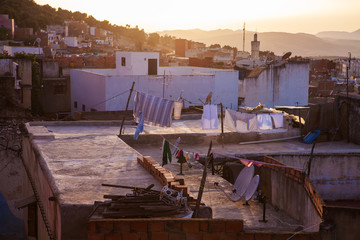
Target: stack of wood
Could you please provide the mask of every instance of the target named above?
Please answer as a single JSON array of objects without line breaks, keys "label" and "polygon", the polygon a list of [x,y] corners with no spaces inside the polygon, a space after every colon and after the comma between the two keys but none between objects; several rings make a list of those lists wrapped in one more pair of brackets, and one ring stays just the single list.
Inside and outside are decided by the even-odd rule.
[{"label": "stack of wood", "polygon": [[[151,186],[144,188],[140,188],[121,186],[115,185],[103,184],[103,186],[118,187],[132,188],[133,192],[132,194],[122,195],[104,195],[104,198],[109,200],[99,204],[97,207],[101,206],[101,214],[103,218],[142,218],[165,217],[174,217],[178,218],[185,217],[191,217],[192,213],[191,209],[188,205],[187,198],[183,198],[187,200],[181,204],[174,204],[169,201],[165,198],[161,199],[161,191],[151,190]],[[191,202],[195,202],[194,201],[191,197]]]}]

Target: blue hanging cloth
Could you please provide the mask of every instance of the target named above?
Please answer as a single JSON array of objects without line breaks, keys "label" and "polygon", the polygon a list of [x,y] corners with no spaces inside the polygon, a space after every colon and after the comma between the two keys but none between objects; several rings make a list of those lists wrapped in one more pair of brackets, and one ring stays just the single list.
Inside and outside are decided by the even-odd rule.
[{"label": "blue hanging cloth", "polygon": [[141,111],[140,116],[139,122],[134,135],[134,138],[136,141],[140,133],[144,131],[144,121],[143,114]]}]

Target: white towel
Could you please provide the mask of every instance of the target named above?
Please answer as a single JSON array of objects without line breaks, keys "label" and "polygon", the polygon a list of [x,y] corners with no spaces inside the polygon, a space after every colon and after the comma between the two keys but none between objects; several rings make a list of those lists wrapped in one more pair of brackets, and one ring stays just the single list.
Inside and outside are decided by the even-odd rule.
[{"label": "white towel", "polygon": [[218,129],[218,122],[217,109],[217,105],[204,105],[203,108],[203,112],[201,121],[202,127],[202,129]]},{"label": "white towel", "polygon": [[268,130],[273,129],[272,125],[272,121],[270,115],[271,114],[257,114],[257,122],[259,130]]},{"label": "white towel", "polygon": [[248,124],[248,130],[250,131],[254,131],[258,130],[258,124],[256,115],[253,116],[253,117],[249,119]]},{"label": "white towel", "polygon": [[271,114],[270,114],[272,118],[274,124],[274,128],[283,128],[284,126],[284,121],[283,116],[284,118],[284,113],[273,113]]},{"label": "white towel", "polygon": [[245,122],[241,120],[236,120],[236,130],[239,132],[244,132],[248,131],[247,126],[247,122]]}]

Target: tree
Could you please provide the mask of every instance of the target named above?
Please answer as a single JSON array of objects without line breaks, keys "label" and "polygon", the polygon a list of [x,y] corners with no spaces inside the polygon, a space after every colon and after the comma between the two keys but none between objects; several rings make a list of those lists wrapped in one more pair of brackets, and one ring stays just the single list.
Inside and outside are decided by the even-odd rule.
[{"label": "tree", "polygon": [[87,17],[87,14],[86,13],[82,13],[78,11],[75,12],[71,15],[73,15],[73,19],[77,21],[85,21]]},{"label": "tree", "polygon": [[221,48],[221,45],[219,44],[212,44],[212,46],[211,44],[209,48]]},{"label": "tree", "polygon": [[150,46],[154,46],[154,47],[159,43],[160,39],[160,35],[157,33],[151,33],[150,35],[149,33],[148,43]]},{"label": "tree", "polygon": [[224,45],[223,48],[227,50],[232,50],[233,48],[232,47],[228,45]]}]

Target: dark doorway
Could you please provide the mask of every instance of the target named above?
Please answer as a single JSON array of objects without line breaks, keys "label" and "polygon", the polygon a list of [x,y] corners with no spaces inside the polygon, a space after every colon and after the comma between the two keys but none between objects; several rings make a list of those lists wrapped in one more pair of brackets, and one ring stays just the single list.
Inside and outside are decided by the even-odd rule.
[{"label": "dark doorway", "polygon": [[157,59],[148,59],[148,75],[157,75]]}]

